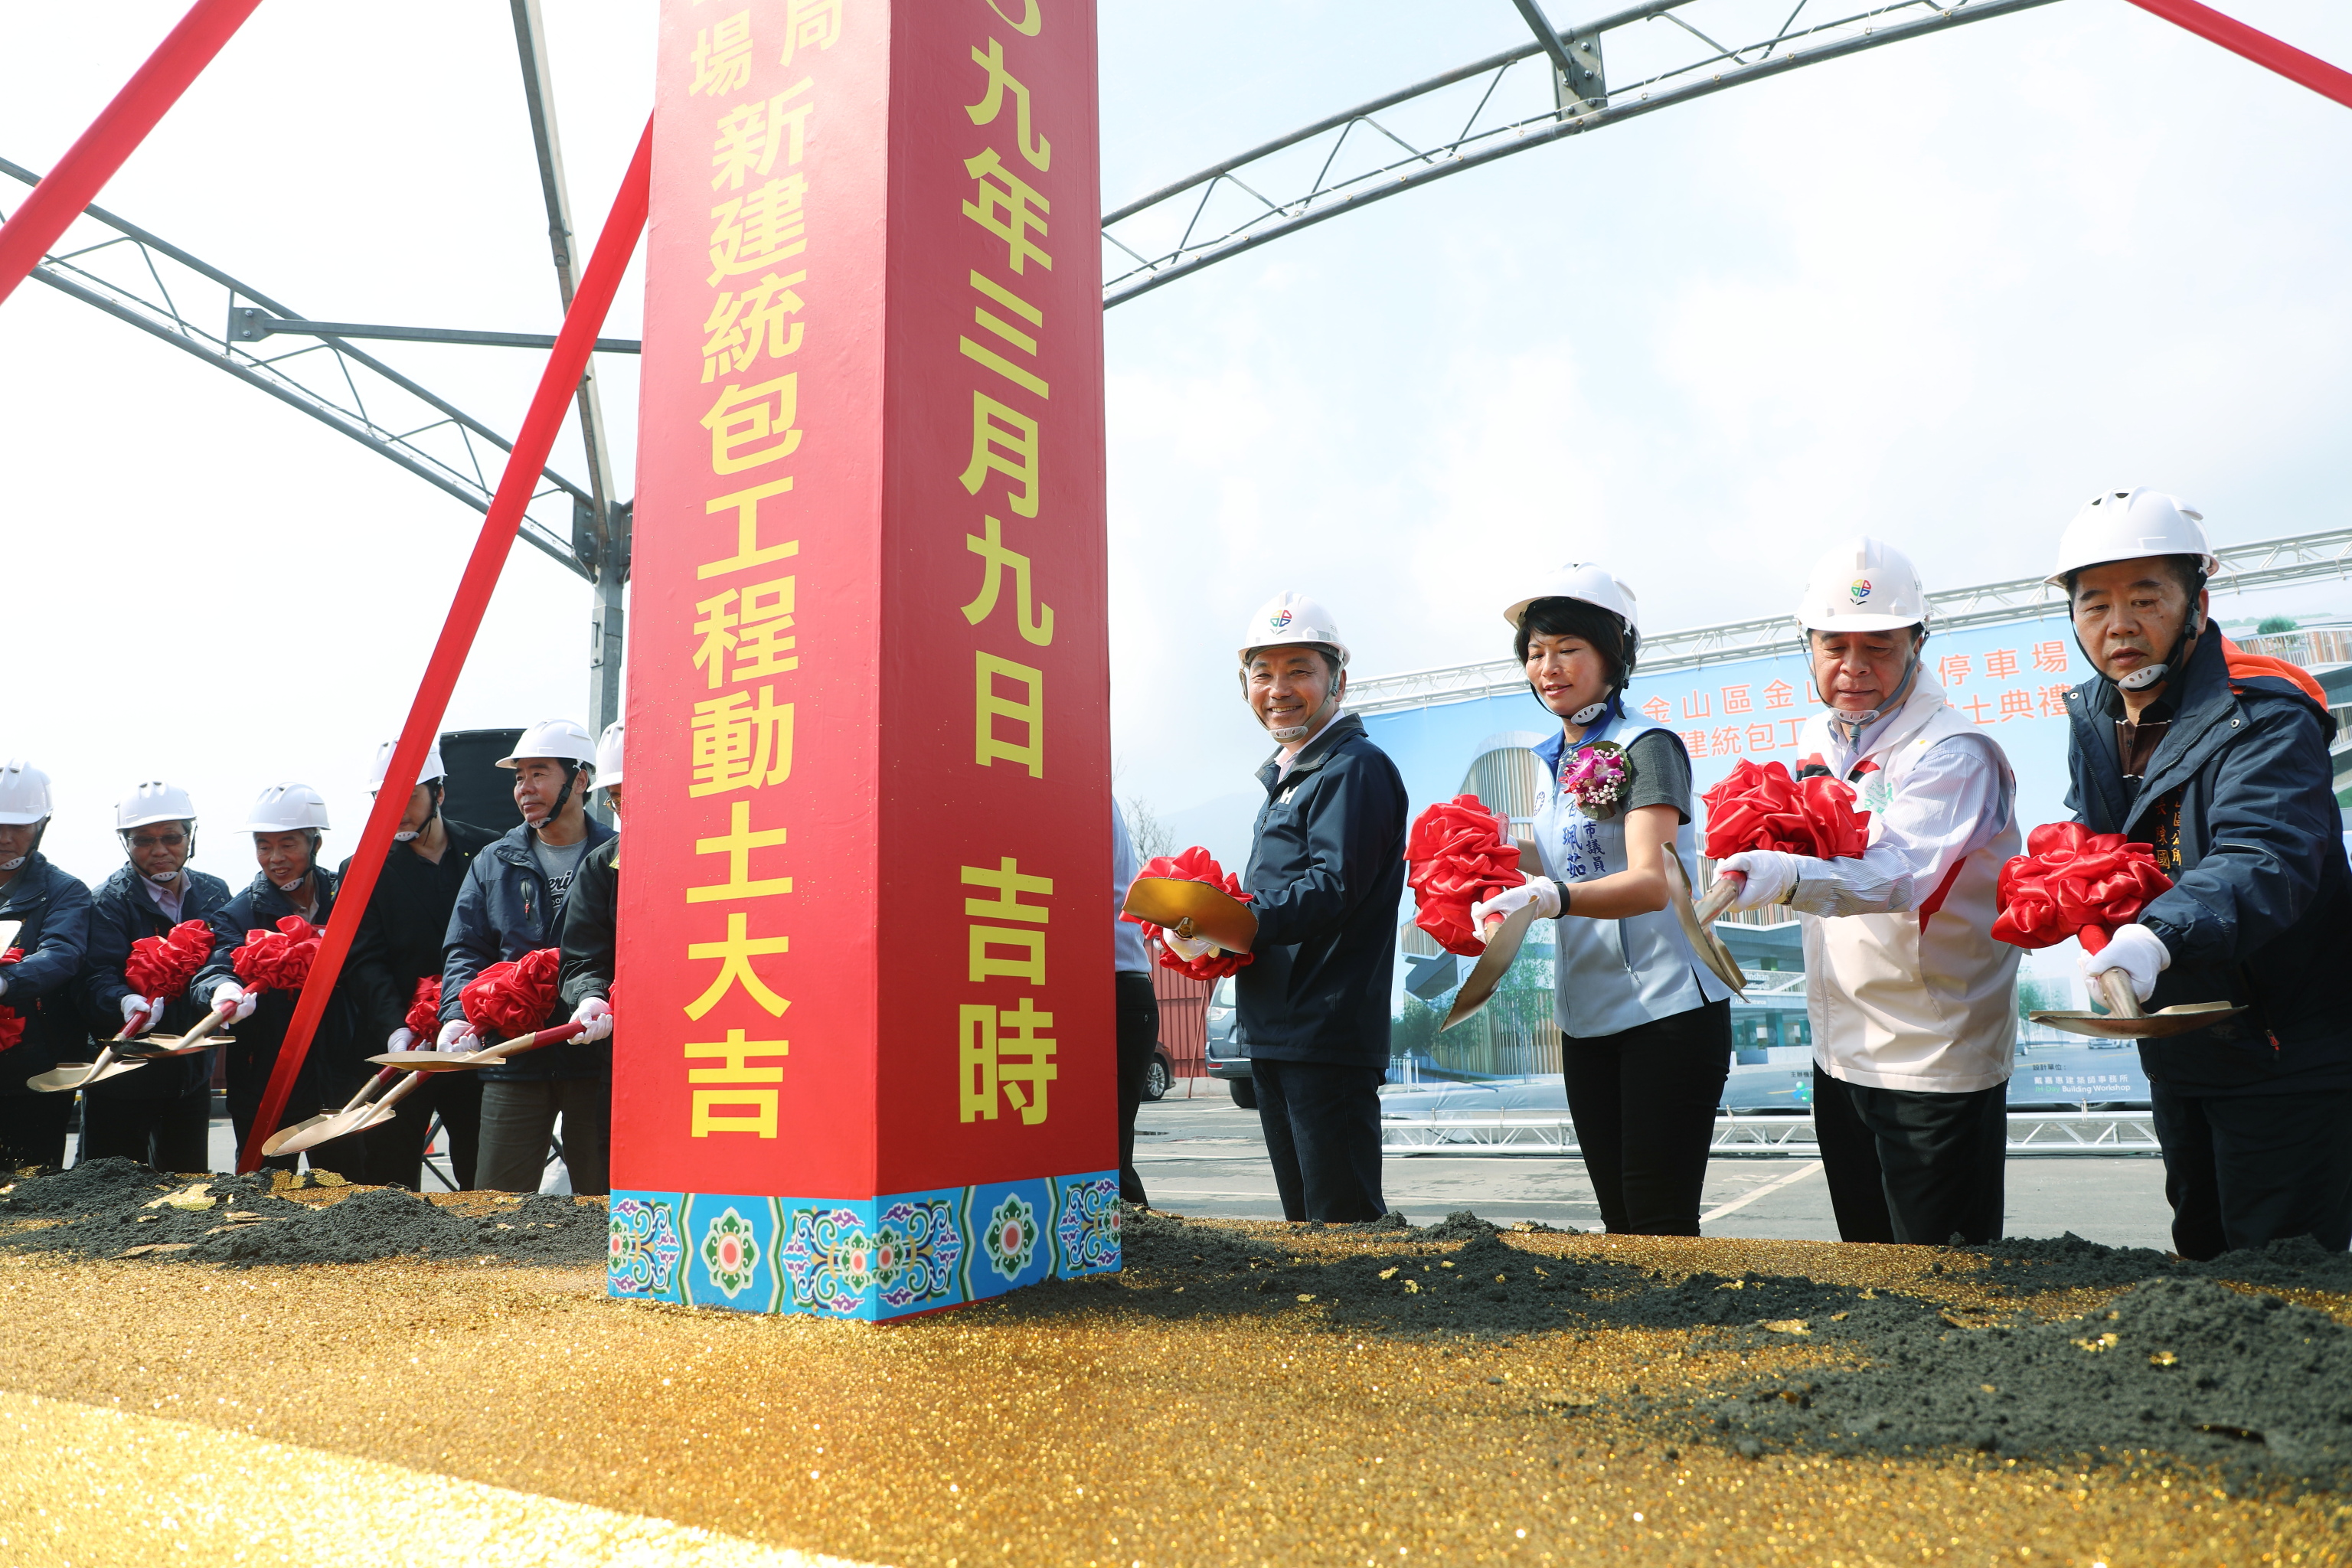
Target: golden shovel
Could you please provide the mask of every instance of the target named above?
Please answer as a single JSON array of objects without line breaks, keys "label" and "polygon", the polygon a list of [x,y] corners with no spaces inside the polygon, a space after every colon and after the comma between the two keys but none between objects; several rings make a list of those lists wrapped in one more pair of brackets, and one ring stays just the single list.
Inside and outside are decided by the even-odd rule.
[{"label": "golden shovel", "polygon": [[348,1103],[338,1111],[319,1113],[273,1134],[261,1147],[265,1158],[306,1150],[357,1130],[378,1107],[367,1103],[370,1095],[399,1076],[397,1069],[386,1068],[364,1082]]},{"label": "golden shovel", "polygon": [[1443,1033],[1475,1017],[1491,999],[1516,958],[1527,932],[1538,917],[1535,905],[1530,902],[1513,911],[1509,916],[1486,922],[1486,945],[1468,977],[1463,981],[1439,1032]]},{"label": "golden shovel", "polygon": [[133,1071],[153,1059],[194,1053],[218,1044],[233,1043],[231,1037],[215,1034],[228,1016],[225,1011],[216,1010],[184,1037],[147,1036],[134,1042],[129,1038],[129,1026],[108,1044],[95,1062],[65,1064],[27,1079],[28,1088],[45,1093],[74,1090]]},{"label": "golden shovel", "polygon": [[2029,1013],[2028,1019],[2070,1033],[2098,1038],[2121,1039],[2160,1038],[2193,1032],[2242,1014],[2247,1009],[2224,1002],[2177,1005],[2150,1015],[2143,1012],[2124,971],[2110,968],[2096,976],[2100,992],[2110,1012],[2046,1011]]},{"label": "golden shovel", "polygon": [[1705,908],[1694,910],[1689,881],[1677,854],[1669,846],[1664,858],[1675,887],[1669,890],[1668,902],[1695,952],[1715,974],[1745,1000],[1746,977],[1732,954],[1712,930],[1713,921],[1736,895],[1743,880],[1735,874],[1721,878],[1709,892]]},{"label": "golden shovel", "polygon": [[1189,879],[1138,877],[1130,883],[1122,910],[1167,929],[1186,939],[1206,939],[1225,951],[1240,953],[1249,952],[1257,933],[1257,920],[1247,905],[1206,882]]}]

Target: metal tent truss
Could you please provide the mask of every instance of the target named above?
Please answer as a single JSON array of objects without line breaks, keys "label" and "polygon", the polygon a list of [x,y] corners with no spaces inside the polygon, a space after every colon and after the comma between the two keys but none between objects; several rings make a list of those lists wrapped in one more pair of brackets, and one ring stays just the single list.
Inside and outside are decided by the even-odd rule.
[{"label": "metal tent truss", "polygon": [[1107,215],[1103,224],[1107,308],[1289,233],[1473,167],[1798,68],[2039,6],[2051,0],[1894,0],[1858,10],[1847,0],[1654,0],[1557,31],[1534,0],[1516,0],[1534,36],[1528,42],[1333,115],[1212,166]]},{"label": "metal tent truss", "polygon": [[[2352,580],[2352,527],[2216,547],[2221,569],[2212,581],[2217,593],[2239,593],[2324,575]],[[1368,714],[1525,692],[1525,679],[1518,664],[1507,659],[1367,678],[1351,684],[1348,703],[1353,711]],[[1792,617],[1783,615],[1643,636],[1640,664],[1644,674],[1688,668],[1798,650]],[[2062,607],[2058,591],[2036,576],[1940,592],[1928,596],[1937,630],[1950,631],[2038,618]]]},{"label": "metal tent truss", "polygon": [[[509,442],[492,428],[350,343],[330,336],[274,345],[235,341],[236,312],[257,310],[275,319],[298,319],[299,313],[221,270],[101,208],[90,206],[31,277],[154,336],[322,422],[474,508],[486,512]],[[524,540],[583,578],[595,580],[593,492],[548,469],[520,526]],[[30,186],[40,176],[2,158],[0,172]]]}]

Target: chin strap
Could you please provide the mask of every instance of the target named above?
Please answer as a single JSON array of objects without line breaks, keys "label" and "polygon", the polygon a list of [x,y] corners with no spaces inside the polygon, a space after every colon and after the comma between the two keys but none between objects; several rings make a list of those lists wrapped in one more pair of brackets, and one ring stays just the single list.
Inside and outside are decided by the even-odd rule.
[{"label": "chin strap", "polygon": [[[2196,588],[2189,594],[2189,608],[2182,630],[2164,661],[2145,666],[2112,681],[2118,689],[2137,692],[2163,682],[2176,668],[2182,666],[2204,629],[2196,601],[2206,586],[2206,580],[2200,575]],[[2076,647],[2096,671],[2098,665],[2076,636]]]},{"label": "chin strap", "polygon": [[410,843],[422,837],[424,831],[430,826],[433,821],[440,816],[444,794],[442,781],[436,779],[425,782],[431,795],[431,810],[424,826],[415,830],[396,830],[393,836],[396,843]]},{"label": "chin strap", "polygon": [[26,854],[5,861],[0,861],[0,871],[12,873],[23,868],[33,855],[38,852],[50,819],[45,816],[38,824],[31,845]]},{"label": "chin strap", "polygon": [[1924,643],[1924,637],[1915,647],[1903,678],[1886,703],[1878,708],[1857,711],[1831,710],[1830,718],[1832,728],[1843,727],[1846,731],[1845,741],[1848,745],[1858,745],[1861,732],[1901,705],[1906,700],[1923,661],[1919,648]]}]

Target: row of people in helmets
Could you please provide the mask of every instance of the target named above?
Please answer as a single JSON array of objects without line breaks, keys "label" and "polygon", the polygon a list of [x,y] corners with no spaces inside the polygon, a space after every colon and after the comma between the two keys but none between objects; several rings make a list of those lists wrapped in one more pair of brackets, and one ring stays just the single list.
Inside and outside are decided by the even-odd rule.
[{"label": "row of people in helmets", "polygon": [[[2064,530],[2049,583],[2065,593],[2077,641],[2095,674],[2068,692],[2070,814],[2091,830],[2147,843],[2173,885],[2081,963],[2086,984],[2118,971],[2144,1005],[2231,1003],[2244,1011],[2197,1032],[2141,1041],[2179,1253],[2193,1259],[2301,1235],[2342,1251],[2352,1237],[2352,1024],[2334,992],[2352,958],[2352,889],[2327,747],[2335,727],[2318,684],[2296,666],[2240,651],[2210,621],[2209,579],[2218,567],[2195,508],[2145,487],[2095,496]],[[1993,938],[2000,871],[2023,843],[2014,774],[1997,741],[1954,709],[1923,654],[1934,626],[1926,587],[1900,550],[1865,537],[1832,550],[1814,565],[1795,616],[1823,709],[1802,731],[1800,771],[1846,780],[1871,825],[1865,853],[1838,859],[1755,850],[1722,861],[1742,910],[1784,906],[1801,923],[1817,1135],[1841,1236],[1853,1241],[1978,1244],[2000,1236],[2019,950]],[[1713,1125],[1732,1055],[1728,993],[1672,911],[1697,868],[1690,761],[1675,731],[1644,721],[1625,696],[1639,666],[1639,617],[1633,590],[1601,566],[1581,563],[1530,583],[1502,612],[1532,693],[1559,726],[1536,751],[1545,775],[1532,829],[1537,875],[1473,909],[1474,927],[1526,907],[1556,922],[1556,1005],[1569,1108],[1610,1231],[1696,1235]],[[1294,1219],[1362,1220],[1381,1215],[1377,1089],[1385,1064],[1407,805],[1397,770],[1343,707],[1348,650],[1327,610],[1286,594],[1255,616],[1240,652],[1244,696],[1279,749],[1259,772],[1266,793],[1244,881],[1260,921],[1255,963],[1237,973],[1236,1000],[1286,1213]],[[1614,792],[1586,784],[1612,747]]]},{"label": "row of people in helmets", "polygon": [[[582,1036],[477,1072],[429,1075],[390,1123],[311,1150],[311,1164],[362,1181],[417,1186],[431,1120],[446,1126],[458,1186],[536,1191],[561,1118],[563,1157],[575,1192],[604,1192],[609,1179],[611,987],[617,835],[585,811],[593,788],[619,809],[622,726],[614,723],[597,742],[574,721],[533,724],[498,766],[510,770],[522,824],[502,835],[443,815],[446,771],[436,744],[428,755],[280,1123],[340,1108],[373,1071],[364,1058],[388,1049],[474,1049],[479,1043],[458,1005],[461,988],[493,963],[562,946],[561,1014],[584,1025]],[[188,792],[168,782],[142,782],[115,809],[126,861],[92,892],[38,850],[53,810],[47,777],[14,760],[0,767],[0,930],[14,924],[17,959],[0,967],[0,1003],[25,1023],[18,1043],[0,1057],[0,1159],[13,1164],[63,1163],[73,1095],[35,1093],[26,1080],[62,1063],[93,1059],[96,1041],[125,1028],[184,1033],[216,1009],[228,1018],[224,1066],[229,1113],[240,1147],[251,1130],[299,996],[287,989],[247,990],[236,976],[236,950],[288,915],[324,926],[349,864],[331,871],[319,858],[331,822],[323,795],[299,782],[269,785],[245,816],[257,872],[242,890],[191,866],[200,818]],[[170,1172],[206,1169],[213,1052],[164,1060],[84,1087],[79,1159],[123,1155]],[[134,942],[194,920],[211,927],[212,952],[183,996],[142,995],[126,972]],[[405,1024],[420,979],[440,978],[443,1000],[435,1030],[420,1041]],[[380,789],[393,747],[377,751],[370,791]]]}]

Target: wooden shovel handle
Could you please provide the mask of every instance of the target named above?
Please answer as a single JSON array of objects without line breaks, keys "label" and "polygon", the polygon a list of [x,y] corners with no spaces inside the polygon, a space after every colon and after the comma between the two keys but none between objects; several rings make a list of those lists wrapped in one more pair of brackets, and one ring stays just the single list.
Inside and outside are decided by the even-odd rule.
[{"label": "wooden shovel handle", "polygon": [[2111,1015],[2122,1018],[2139,1018],[2146,1016],[2134,992],[2129,976],[2120,967],[2101,972],[2097,977],[2102,996]]},{"label": "wooden shovel handle", "polygon": [[1710,925],[1727,910],[1744,886],[1745,875],[1736,872],[1719,873],[1714,884],[1695,909],[1696,917],[1702,927]]}]

